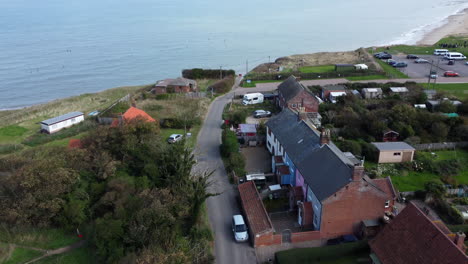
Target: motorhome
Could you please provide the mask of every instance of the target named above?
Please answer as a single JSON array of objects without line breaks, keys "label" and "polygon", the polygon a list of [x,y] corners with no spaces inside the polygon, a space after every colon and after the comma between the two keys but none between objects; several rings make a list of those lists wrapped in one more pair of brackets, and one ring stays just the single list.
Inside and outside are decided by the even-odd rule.
[{"label": "motorhome", "polygon": [[444,55],[449,52],[448,51],[447,49],[435,49],[433,54],[436,55]]},{"label": "motorhome", "polygon": [[248,94],[245,94],[243,98],[242,103],[243,105],[247,105],[263,103],[264,101],[264,95],[261,93],[252,93]]},{"label": "motorhome", "polygon": [[456,52],[449,52],[444,55],[444,58],[451,60],[461,60],[466,59],[466,55],[465,57],[462,53]]}]

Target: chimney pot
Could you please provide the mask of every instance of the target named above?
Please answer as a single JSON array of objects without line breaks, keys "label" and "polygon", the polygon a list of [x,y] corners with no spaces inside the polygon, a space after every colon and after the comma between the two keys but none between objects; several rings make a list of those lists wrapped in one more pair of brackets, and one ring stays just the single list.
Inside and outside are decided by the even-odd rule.
[{"label": "chimney pot", "polygon": [[460,232],[457,232],[455,237],[455,241],[454,241],[457,246],[458,247],[462,250],[465,251],[465,247],[464,243],[466,236],[462,231],[458,231]]},{"label": "chimney pot", "polygon": [[320,145],[329,144],[331,140],[330,134],[330,130],[328,129],[322,129],[320,136]]}]

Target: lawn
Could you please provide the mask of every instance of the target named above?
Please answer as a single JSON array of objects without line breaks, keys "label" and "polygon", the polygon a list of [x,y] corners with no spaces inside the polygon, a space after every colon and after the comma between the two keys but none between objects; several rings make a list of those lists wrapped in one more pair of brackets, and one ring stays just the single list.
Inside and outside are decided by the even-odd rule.
[{"label": "lawn", "polygon": [[75,249],[67,253],[62,254],[48,257],[40,260],[36,262],[33,263],[35,264],[88,264],[97,263],[95,257],[91,254],[90,249],[86,247],[82,247],[82,248]]},{"label": "lawn", "polygon": [[54,249],[70,245],[78,241],[80,239],[73,233],[69,233],[59,229],[38,229],[40,228],[32,229],[17,229],[7,228],[3,226],[0,229],[0,241],[7,243],[13,243],[18,245],[34,247],[46,249]]},{"label": "lawn", "polygon": [[335,70],[335,66],[333,65],[323,65],[321,66],[308,66],[300,67],[299,70],[300,72],[305,73],[321,73],[334,72]]},{"label": "lawn", "polygon": [[261,83],[270,83],[277,82],[281,82],[284,80],[255,80],[257,81],[252,81],[249,83],[248,84],[245,80],[242,84],[242,87],[247,88],[252,88],[256,87],[256,84]]},{"label": "lawn", "polygon": [[468,83],[452,83],[442,84],[438,83],[434,85],[435,84],[429,84],[429,85],[426,83],[422,84],[424,88],[430,89],[434,89],[438,91],[444,92],[449,95],[456,97],[461,100],[468,100]]},{"label": "lawn", "polygon": [[14,264],[23,263],[27,261],[31,260],[42,255],[44,253],[34,250],[24,248],[16,247],[15,246],[14,250],[9,258],[5,260],[2,264]]},{"label": "lawn", "polygon": [[361,263],[358,260],[369,256],[369,249],[367,241],[358,241],[358,242],[342,244],[333,246],[329,246],[312,248],[299,248],[282,251],[276,253],[276,257],[277,263],[282,264],[308,263],[315,264]]},{"label": "lawn", "polygon": [[[190,131],[186,131],[189,133],[192,133],[191,137],[186,139],[186,145],[190,148],[194,148],[196,144],[197,137],[201,127],[202,126],[198,125],[193,127]],[[161,129],[161,137],[165,142],[169,137],[170,135],[175,134],[180,134],[184,135],[184,129],[172,129],[166,128],[168,129]]]},{"label": "lawn", "polygon": [[390,78],[407,78],[409,77],[397,69],[389,65],[383,61],[379,59],[375,59],[387,74]]},{"label": "lawn", "polygon": [[368,76],[360,76],[350,77],[346,77],[347,80],[352,81],[358,81],[373,80],[388,79],[388,77],[383,75],[370,75]]}]

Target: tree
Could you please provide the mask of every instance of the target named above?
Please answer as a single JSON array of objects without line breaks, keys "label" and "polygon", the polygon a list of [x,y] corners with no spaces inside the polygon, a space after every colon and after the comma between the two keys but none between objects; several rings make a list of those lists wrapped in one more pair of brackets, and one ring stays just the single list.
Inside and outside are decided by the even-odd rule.
[{"label": "tree", "polygon": [[429,181],[431,182],[426,182],[424,186],[425,191],[429,194],[435,199],[441,199],[445,194],[445,190],[444,186],[440,183],[439,182]]},{"label": "tree", "polygon": [[435,142],[441,142],[446,140],[449,130],[447,126],[442,122],[436,122],[432,124],[431,128],[432,136]]},{"label": "tree", "polygon": [[451,101],[447,100],[442,100],[440,104],[435,108],[435,110],[443,113],[451,113],[456,112],[457,108]]}]

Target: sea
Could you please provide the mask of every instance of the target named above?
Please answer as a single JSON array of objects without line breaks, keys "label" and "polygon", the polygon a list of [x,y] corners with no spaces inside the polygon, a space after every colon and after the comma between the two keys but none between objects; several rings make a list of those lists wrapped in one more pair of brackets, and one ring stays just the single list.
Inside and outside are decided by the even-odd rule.
[{"label": "sea", "polygon": [[312,0],[255,0],[197,0],[191,1],[181,0],[0,0],[0,109],[14,109],[47,102],[56,99],[86,93],[90,93],[121,86],[149,84],[161,79],[181,76],[181,69],[194,68],[233,69],[242,74],[261,63],[272,61],[281,56],[326,51],[352,50],[361,47],[402,43],[411,44],[422,38],[424,34],[446,22],[447,17],[468,8],[468,0],[361,0],[357,1],[341,0],[316,1]]}]

